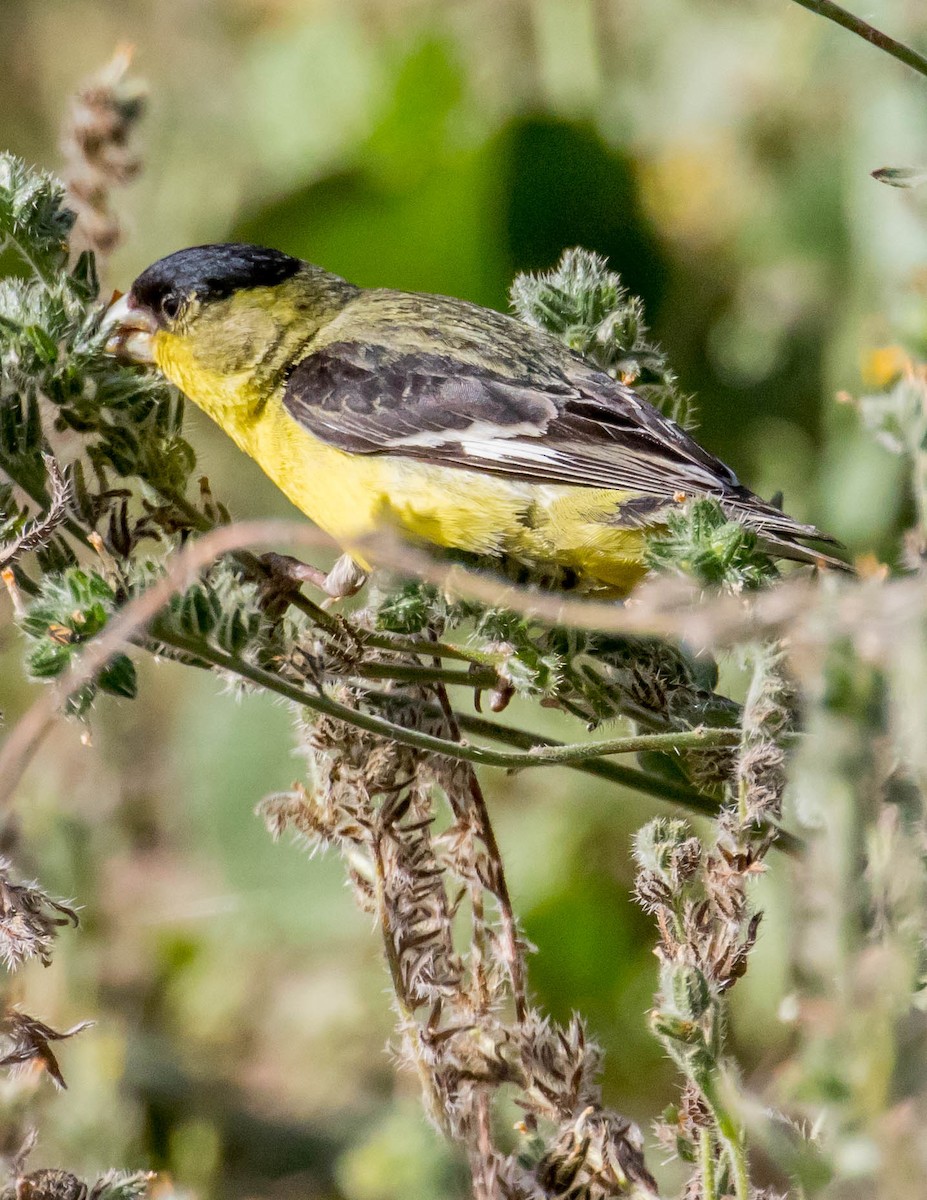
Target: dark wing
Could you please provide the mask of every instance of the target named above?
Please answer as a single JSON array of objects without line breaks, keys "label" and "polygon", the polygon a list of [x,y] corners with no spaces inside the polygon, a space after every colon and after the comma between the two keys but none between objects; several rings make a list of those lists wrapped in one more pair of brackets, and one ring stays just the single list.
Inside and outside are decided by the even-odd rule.
[{"label": "dark wing", "polygon": [[[819,556],[790,544],[794,538],[830,541],[811,526],[798,524],[742,487],[731,470],[702,448],[691,436],[624,385],[568,354],[563,371],[532,372],[533,377],[513,378],[452,356],[421,351],[396,353],[381,346],[344,341],[330,343],[300,362],[289,376],[282,403],[293,418],[320,440],[347,452],[416,458],[439,466],[467,468],[541,484],[559,484],[629,491],[663,502],[695,494],[715,496],[727,510],[770,540],[810,561]],[[626,515],[633,521],[634,505]]]},{"label": "dark wing", "polygon": [[586,389],[568,377],[523,380],[506,378],[443,355],[418,352],[390,356],[376,347],[334,343],[304,359],[290,375],[284,397],[285,408],[298,422],[323,441],[352,453],[397,455],[422,459],[437,465],[465,467],[545,483],[627,490],[668,498],[680,491],[722,493],[739,487],[735,476],[725,465],[702,449],[690,436],[623,385],[592,371]]}]

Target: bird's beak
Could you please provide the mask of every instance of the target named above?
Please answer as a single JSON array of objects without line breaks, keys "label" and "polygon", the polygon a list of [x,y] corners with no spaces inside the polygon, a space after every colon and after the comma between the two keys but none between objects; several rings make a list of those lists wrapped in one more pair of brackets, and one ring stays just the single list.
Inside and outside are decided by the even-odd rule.
[{"label": "bird's beak", "polygon": [[152,342],[158,330],[158,325],[153,315],[145,309],[132,305],[130,295],[124,295],[113,301],[104,314],[100,328],[108,335],[105,345],[105,352],[127,362],[142,364],[155,363]]}]

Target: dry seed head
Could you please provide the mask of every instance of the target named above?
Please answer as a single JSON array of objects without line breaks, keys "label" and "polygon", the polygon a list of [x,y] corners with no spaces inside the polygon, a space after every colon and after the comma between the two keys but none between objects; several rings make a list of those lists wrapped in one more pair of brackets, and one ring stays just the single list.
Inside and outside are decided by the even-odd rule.
[{"label": "dry seed head", "polygon": [[698,872],[702,858],[702,846],[700,840],[693,836],[675,846],[671,858],[671,875],[677,887],[685,884],[693,880]]},{"label": "dry seed head", "polygon": [[111,205],[111,191],[135,179],[141,168],[141,161],[131,144],[134,130],[144,111],[145,88],[129,76],[132,58],[132,48],[124,46],[118,49],[109,63],[80,87],[73,97],[62,137],[68,203],[78,216],[71,234],[71,247],[75,253],[88,248],[100,256],[111,254],[121,239],[121,224]]},{"label": "dry seed head", "polygon": [[19,1010],[10,1009],[4,1015],[0,1024],[0,1038],[3,1044],[3,1054],[0,1058],[0,1066],[18,1070],[38,1069],[46,1072],[58,1089],[65,1089],[66,1085],[55,1054],[51,1048],[50,1042],[66,1040],[92,1026],[93,1021],[84,1021],[65,1031],[59,1031]]},{"label": "dry seed head", "polygon": [[87,1200],[88,1191],[86,1185],[71,1173],[57,1169],[42,1169],[17,1178],[15,1185],[15,1200]]},{"label": "dry seed head", "polygon": [[60,901],[53,900],[33,882],[17,884],[10,877],[10,862],[0,858],[0,959],[9,970],[15,970],[30,958],[38,958],[45,966],[51,961],[52,947],[61,927],[70,924],[76,927],[79,918],[74,908]]},{"label": "dry seed head", "polygon": [[690,831],[686,822],[678,819],[657,818],[645,825],[635,836],[633,848],[634,857],[640,868],[656,875],[671,887],[673,883],[672,874],[674,853],[690,839]]},{"label": "dry seed head", "polygon": [[647,870],[640,870],[637,875],[634,893],[635,900],[645,911],[652,914],[663,908],[670,906],[673,898],[673,894],[670,888],[658,874]]}]

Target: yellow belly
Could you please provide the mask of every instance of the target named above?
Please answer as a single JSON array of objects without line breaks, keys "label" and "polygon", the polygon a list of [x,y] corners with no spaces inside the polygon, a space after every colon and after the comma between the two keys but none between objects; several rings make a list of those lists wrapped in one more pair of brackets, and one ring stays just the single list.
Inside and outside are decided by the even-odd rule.
[{"label": "yellow belly", "polygon": [[509,556],[542,569],[564,568],[579,575],[587,585],[601,585],[626,594],[643,576],[641,531],[619,527],[613,522],[624,494],[609,490],[532,484],[463,469],[438,467],[401,457],[351,455],[325,445],[296,424],[280,404],[270,404],[242,441],[242,446],[297,507],[367,567],[363,542],[382,530],[392,530],[430,544],[476,554]]}]

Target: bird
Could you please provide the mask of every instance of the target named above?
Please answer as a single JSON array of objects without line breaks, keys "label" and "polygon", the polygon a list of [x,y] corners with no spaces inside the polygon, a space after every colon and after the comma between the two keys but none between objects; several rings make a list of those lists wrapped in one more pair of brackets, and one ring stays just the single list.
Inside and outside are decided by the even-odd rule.
[{"label": "bird", "polygon": [[304,514],[338,543],[345,555],[328,575],[281,555],[300,581],[314,582],[334,598],[357,591],[374,565],[377,535],[398,534],[417,544],[509,564],[584,592],[626,598],[647,572],[646,540],[673,507],[700,497],[714,497],[726,515],[756,532],[760,545],[773,557],[847,570],[846,564],[807,542],[839,543],[813,526],[798,522],[742,485],[733,471],[647,400],[552,336],[506,314],[454,297],[357,286],[330,272],[272,248],[222,242],[182,249],[151,264],[103,316],[107,351],[128,362],[153,366],[216,422]]}]

